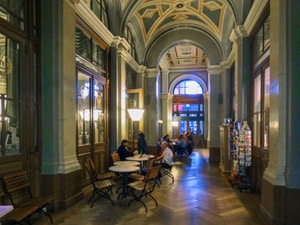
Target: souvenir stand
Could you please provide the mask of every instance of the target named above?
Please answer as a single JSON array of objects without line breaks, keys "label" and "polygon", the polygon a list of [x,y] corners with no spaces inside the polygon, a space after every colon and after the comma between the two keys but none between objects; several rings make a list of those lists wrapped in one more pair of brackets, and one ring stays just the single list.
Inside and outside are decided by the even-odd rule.
[{"label": "souvenir stand", "polygon": [[249,173],[248,171],[252,164],[252,141],[251,143],[252,137],[252,133],[248,124],[247,121],[240,122],[238,121],[232,123],[230,134],[230,154],[233,161],[233,165],[232,174],[229,180],[231,182],[232,186],[236,186],[239,190],[243,190],[250,191],[252,186],[250,180]]}]

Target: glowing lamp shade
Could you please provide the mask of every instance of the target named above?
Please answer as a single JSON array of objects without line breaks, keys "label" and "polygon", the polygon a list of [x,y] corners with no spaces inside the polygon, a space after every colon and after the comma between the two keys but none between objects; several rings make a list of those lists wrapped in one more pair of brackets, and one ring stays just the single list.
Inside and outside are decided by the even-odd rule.
[{"label": "glowing lamp shade", "polygon": [[129,112],[130,117],[132,120],[133,121],[140,121],[141,117],[142,118],[144,111],[144,109],[128,109],[128,114]]},{"label": "glowing lamp shade", "polygon": [[177,127],[178,125],[178,121],[173,121],[171,122],[173,127]]}]

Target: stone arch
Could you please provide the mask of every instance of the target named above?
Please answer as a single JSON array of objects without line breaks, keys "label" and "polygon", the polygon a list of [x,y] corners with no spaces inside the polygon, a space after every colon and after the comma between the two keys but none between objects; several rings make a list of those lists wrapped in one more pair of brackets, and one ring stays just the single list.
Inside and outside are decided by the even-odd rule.
[{"label": "stone arch", "polygon": [[199,30],[185,29],[176,29],[178,30],[173,30],[166,33],[162,35],[153,42],[152,43],[146,52],[144,64],[150,68],[157,67],[163,52],[167,49],[173,44],[182,40],[189,40],[194,43],[206,53],[208,57],[210,64],[213,65],[220,64],[221,61],[223,61],[223,52],[221,47],[219,43],[211,36],[204,32]]}]

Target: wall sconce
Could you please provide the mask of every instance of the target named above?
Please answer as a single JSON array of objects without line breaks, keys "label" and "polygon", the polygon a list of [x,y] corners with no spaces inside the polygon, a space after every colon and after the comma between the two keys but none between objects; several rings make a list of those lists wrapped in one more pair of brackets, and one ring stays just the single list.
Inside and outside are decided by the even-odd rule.
[{"label": "wall sconce", "polygon": [[129,109],[127,110],[129,114],[132,121],[132,131],[133,129],[132,138],[132,151],[134,151],[134,132],[135,134],[134,129],[134,122],[136,122],[140,121],[143,115],[144,111],[144,109]]}]

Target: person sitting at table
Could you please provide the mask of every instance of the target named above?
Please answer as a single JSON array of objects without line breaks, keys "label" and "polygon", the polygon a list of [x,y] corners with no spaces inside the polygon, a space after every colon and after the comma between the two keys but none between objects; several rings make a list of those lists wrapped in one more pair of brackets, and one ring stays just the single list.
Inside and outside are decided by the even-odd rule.
[{"label": "person sitting at table", "polygon": [[133,154],[138,154],[138,151],[137,150],[133,152],[130,152],[128,149],[128,144],[129,144],[127,139],[123,139],[120,146],[119,145],[118,152],[119,156],[121,160],[121,161],[125,161],[127,156],[128,157],[135,155]]},{"label": "person sitting at table", "polygon": [[168,143],[165,141],[163,141],[161,145],[162,151],[162,155],[156,158],[159,159],[160,157],[164,158],[162,160],[162,167],[164,167],[169,168],[173,166],[173,154],[172,150],[168,147]]},{"label": "person sitting at table", "polygon": [[179,137],[179,141],[177,145],[176,153],[181,156],[183,155],[183,154],[186,150],[186,143],[183,137],[183,135],[180,135]]}]

